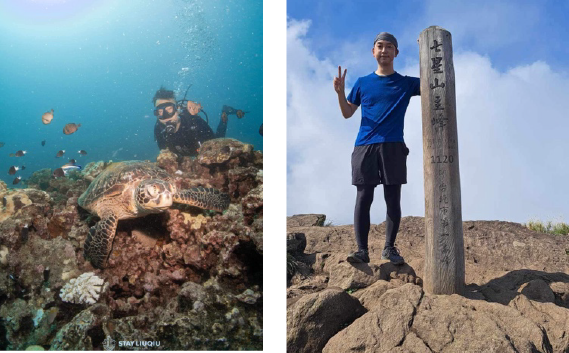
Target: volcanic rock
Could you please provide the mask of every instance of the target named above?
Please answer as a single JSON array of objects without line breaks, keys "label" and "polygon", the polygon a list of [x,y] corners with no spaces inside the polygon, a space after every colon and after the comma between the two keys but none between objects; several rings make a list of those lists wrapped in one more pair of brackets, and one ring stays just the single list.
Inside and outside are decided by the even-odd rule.
[{"label": "volcanic rock", "polygon": [[287,227],[298,227],[323,226],[327,215],[321,214],[301,214],[299,215],[295,215],[291,217],[287,217]]},{"label": "volcanic rock", "polygon": [[407,284],[398,288],[388,290],[380,299],[377,306],[359,318],[346,328],[330,339],[322,351],[323,353],[340,352],[347,352],[357,350],[367,352],[390,351],[401,343],[410,330],[415,312],[423,295],[422,289],[418,286],[411,284]]},{"label": "volcanic rock", "polygon": [[344,327],[350,324],[358,317],[364,314],[366,310],[357,300],[345,292],[339,289],[330,288],[321,292],[305,296],[287,309],[287,325],[288,329],[287,340],[287,352],[303,353],[320,352],[330,337],[334,335]]},{"label": "volcanic rock", "polygon": [[[466,289],[463,295],[433,295],[422,291],[425,246],[424,237],[424,218],[406,217],[402,219],[396,245],[407,262],[400,267],[380,259],[385,237],[385,224],[371,226],[369,238],[370,264],[351,264],[346,261],[346,255],[357,248],[352,226],[323,227],[314,225],[315,216],[306,223],[306,215],[288,217],[287,245],[291,244],[289,255],[309,269],[308,274],[297,272],[289,282],[287,293],[288,337],[297,337],[302,331],[303,343],[312,352],[540,352],[569,352],[569,237],[535,232],[515,223],[494,221],[468,221],[463,224],[465,249]],[[334,320],[320,320],[319,326],[309,321],[292,320],[294,313],[291,309],[338,287],[344,289],[346,294],[358,300],[367,312],[339,331]],[[300,345],[289,338],[289,352],[298,351]],[[297,239],[307,240],[304,252],[300,253]]]}]

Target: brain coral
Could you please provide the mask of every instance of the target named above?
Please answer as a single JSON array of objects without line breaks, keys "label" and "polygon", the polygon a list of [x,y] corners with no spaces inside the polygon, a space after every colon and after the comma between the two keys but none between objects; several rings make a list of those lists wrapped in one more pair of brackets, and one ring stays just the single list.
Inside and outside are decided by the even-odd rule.
[{"label": "brain coral", "polygon": [[105,290],[104,280],[98,277],[92,272],[87,272],[78,277],[79,278],[72,279],[61,289],[60,296],[63,301],[80,304],[94,304],[98,300],[100,295]]}]

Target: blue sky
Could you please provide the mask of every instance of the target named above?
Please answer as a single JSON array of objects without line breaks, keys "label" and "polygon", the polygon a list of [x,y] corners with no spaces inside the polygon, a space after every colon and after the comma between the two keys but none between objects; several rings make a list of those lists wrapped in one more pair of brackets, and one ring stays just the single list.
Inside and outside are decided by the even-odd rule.
[{"label": "blue sky", "polygon": [[[452,33],[457,100],[457,112],[463,220],[503,220],[523,223],[533,219],[569,222],[569,203],[565,200],[569,194],[569,166],[567,162],[569,121],[569,65],[568,26],[563,18],[569,16],[569,1],[362,1],[354,2],[289,0],[287,4],[287,214],[324,213],[336,224],[352,224],[355,189],[351,184],[350,157],[361,117],[359,109],[349,121],[342,118],[332,83],[338,65],[348,69],[346,94],[358,77],[371,73],[378,66],[371,55],[372,40],[379,31],[392,32],[398,38],[400,54],[395,61],[395,70],[407,75],[419,77],[418,37],[421,31],[432,25],[441,26]],[[420,97],[413,97],[407,111],[405,126],[405,141],[411,151],[408,160],[408,183],[402,190],[402,215],[424,216],[424,202]],[[379,187],[372,208],[372,224],[385,221],[383,190]]]},{"label": "blue sky", "polygon": [[496,67],[503,70],[513,66],[532,63],[545,57],[552,68],[567,69],[569,25],[565,19],[569,14],[569,1],[487,1],[452,1],[444,0],[426,1],[422,0],[388,1],[369,0],[352,2],[338,1],[309,1],[289,0],[287,9],[289,18],[298,20],[309,19],[313,22],[305,38],[312,41],[312,49],[319,55],[326,55],[337,50],[337,42],[369,40],[381,29],[395,34],[398,39],[402,56],[414,55],[417,50],[415,41],[422,30],[431,25],[437,25],[452,31],[455,51],[468,50],[491,56]]}]

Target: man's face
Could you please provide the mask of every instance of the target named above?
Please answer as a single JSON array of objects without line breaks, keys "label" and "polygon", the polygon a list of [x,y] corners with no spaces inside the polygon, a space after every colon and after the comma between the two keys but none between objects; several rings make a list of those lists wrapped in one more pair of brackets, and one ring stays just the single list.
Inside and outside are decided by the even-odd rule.
[{"label": "man's face", "polygon": [[376,59],[379,64],[387,64],[392,63],[395,57],[397,57],[398,51],[393,43],[385,40],[378,40],[375,44],[372,50],[372,54]]},{"label": "man's face", "polygon": [[[163,124],[172,123],[177,123],[179,118],[177,110],[175,106],[176,103],[174,99],[157,99],[155,104],[155,108],[165,103],[172,103],[175,105],[173,106],[168,106],[162,109],[156,109],[156,111],[157,117],[159,122]],[[167,119],[161,119],[165,116],[174,113],[174,115]],[[165,115],[165,110],[167,114]]]}]

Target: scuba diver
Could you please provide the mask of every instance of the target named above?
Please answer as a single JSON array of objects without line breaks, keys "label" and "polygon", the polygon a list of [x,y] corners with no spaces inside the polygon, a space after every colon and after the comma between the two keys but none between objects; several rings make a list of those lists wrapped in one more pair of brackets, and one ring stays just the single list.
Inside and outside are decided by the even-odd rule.
[{"label": "scuba diver", "polygon": [[[227,114],[224,110],[215,134],[209,124],[207,114],[199,104],[185,99],[191,84],[184,97],[181,101],[176,101],[174,92],[161,87],[155,94],[153,98],[153,103],[155,108],[154,114],[157,118],[154,130],[155,139],[160,149],[168,148],[172,152],[180,156],[197,156],[202,143],[211,139],[225,137],[227,126]],[[240,110],[235,110],[231,108],[234,113],[241,112],[240,114],[245,114]],[[203,112],[205,120],[198,114]]]}]

